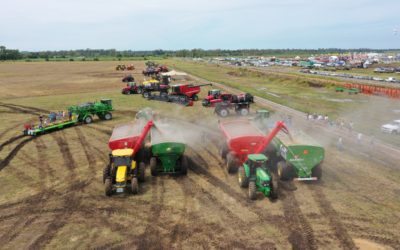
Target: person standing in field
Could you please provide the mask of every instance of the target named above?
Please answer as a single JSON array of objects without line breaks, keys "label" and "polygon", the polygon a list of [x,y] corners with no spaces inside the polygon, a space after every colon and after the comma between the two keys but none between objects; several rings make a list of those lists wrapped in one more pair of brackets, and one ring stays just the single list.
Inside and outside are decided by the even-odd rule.
[{"label": "person standing in field", "polygon": [[341,135],[338,139],[337,144],[337,148],[339,151],[343,151],[343,141]]},{"label": "person standing in field", "polygon": [[357,136],[357,143],[360,144],[362,139],[362,133],[358,133]]}]

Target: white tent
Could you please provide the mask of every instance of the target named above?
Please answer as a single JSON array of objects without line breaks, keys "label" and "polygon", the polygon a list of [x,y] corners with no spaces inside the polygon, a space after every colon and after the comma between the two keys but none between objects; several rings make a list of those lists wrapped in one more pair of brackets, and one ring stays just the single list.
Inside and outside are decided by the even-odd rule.
[{"label": "white tent", "polygon": [[166,76],[172,76],[170,77],[179,76],[187,76],[187,74],[183,72],[178,72],[174,70],[168,72],[162,73],[161,74],[161,75]]}]

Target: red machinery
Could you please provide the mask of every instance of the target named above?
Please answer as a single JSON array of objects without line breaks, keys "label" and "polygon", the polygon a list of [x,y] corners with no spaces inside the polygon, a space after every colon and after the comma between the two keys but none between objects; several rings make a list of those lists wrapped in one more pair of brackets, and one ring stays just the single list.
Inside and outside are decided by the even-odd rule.
[{"label": "red machinery", "polygon": [[252,103],[254,102],[254,98],[251,94],[247,93],[243,93],[236,95],[231,94],[227,93],[223,93],[218,89],[214,89],[209,91],[208,90],[208,94],[206,98],[202,101],[202,105],[206,107],[214,107],[216,103],[225,102],[233,103],[246,102]]},{"label": "red machinery", "polygon": [[139,122],[135,123],[131,123],[122,125],[115,128],[114,129],[109,141],[108,145],[111,150],[122,149],[134,149],[133,154],[135,154],[140,148],[150,129],[154,124],[152,120],[149,120],[144,127],[142,127],[143,123]]},{"label": "red machinery", "polygon": [[383,86],[376,86],[368,84],[367,84],[348,83],[343,85],[347,88],[355,88],[359,89],[361,93],[365,94],[374,95],[385,95],[392,98],[400,98],[400,89],[398,88],[394,88]]},{"label": "red machinery", "polygon": [[265,136],[258,128],[251,124],[249,120],[233,120],[229,121],[220,122],[219,126],[225,138],[225,142],[222,146],[221,151],[221,157],[226,159],[228,172],[233,173],[237,171],[238,167],[246,161],[249,154],[257,154],[263,152],[278,132],[281,130],[288,134],[288,130],[282,121],[278,121],[274,129],[269,134]]},{"label": "red machinery", "polygon": [[171,87],[171,91],[172,89],[171,95],[185,95],[194,101],[197,101],[198,99],[198,98],[197,94],[200,93],[201,89],[199,89],[203,86],[212,86],[211,82],[210,84],[192,85],[194,84],[186,84],[172,85]]}]

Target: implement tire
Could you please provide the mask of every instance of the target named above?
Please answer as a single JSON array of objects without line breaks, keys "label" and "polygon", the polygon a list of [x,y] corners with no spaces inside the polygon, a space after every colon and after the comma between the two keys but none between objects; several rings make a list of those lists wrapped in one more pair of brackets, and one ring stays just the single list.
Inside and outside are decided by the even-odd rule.
[{"label": "implement tire", "polygon": [[153,176],[157,176],[158,175],[157,164],[157,159],[155,157],[151,157],[150,162],[151,175]]},{"label": "implement tire", "polygon": [[144,162],[140,162],[138,170],[138,181],[140,182],[144,182],[145,180],[145,164]]},{"label": "implement tire", "polygon": [[147,99],[151,96],[150,92],[146,91],[144,91],[142,95],[143,97]]},{"label": "implement tire", "polygon": [[273,201],[274,200],[278,198],[279,187],[278,176],[275,174],[271,174],[271,190],[270,197]]},{"label": "implement tire", "polygon": [[246,175],[245,170],[243,166],[240,166],[238,170],[238,179],[240,187],[245,188],[247,188],[249,185],[249,181],[247,176]]},{"label": "implement tire", "polygon": [[322,168],[321,164],[319,164],[313,168],[312,171],[312,177],[317,177],[318,181],[321,179],[322,175]]},{"label": "implement tire", "polygon": [[293,179],[293,171],[291,167],[286,164],[287,163],[283,161],[279,161],[277,165],[277,170],[279,178],[284,181],[289,181]]},{"label": "implement tire", "polygon": [[237,172],[237,160],[235,156],[230,152],[227,155],[227,169],[228,173],[232,174],[236,172]]},{"label": "implement tire", "polygon": [[139,193],[139,188],[138,179],[135,177],[133,177],[131,181],[131,190],[132,194],[134,194],[135,195]]},{"label": "implement tire", "polygon": [[187,157],[184,155],[182,155],[181,160],[181,174],[183,175],[187,175],[188,161]]},{"label": "implement tire", "polygon": [[107,178],[105,181],[105,195],[107,196],[111,196],[113,192],[112,187],[112,182],[111,178]]},{"label": "implement tire", "polygon": [[112,118],[112,114],[109,112],[108,112],[104,114],[104,120],[111,120]]},{"label": "implement tire", "polygon": [[226,160],[226,159],[228,152],[228,148],[226,144],[227,143],[222,143],[220,149],[220,155],[222,159]]},{"label": "implement tire", "polygon": [[111,177],[111,169],[109,165],[106,165],[103,170],[103,184],[105,183],[106,179]]},{"label": "implement tire", "polygon": [[90,116],[88,116],[84,119],[84,123],[87,124],[89,124],[93,122],[93,120],[92,116],[88,115]]},{"label": "implement tire", "polygon": [[255,200],[257,195],[257,191],[256,184],[254,181],[251,181],[250,183],[249,181],[248,194],[250,200]]}]

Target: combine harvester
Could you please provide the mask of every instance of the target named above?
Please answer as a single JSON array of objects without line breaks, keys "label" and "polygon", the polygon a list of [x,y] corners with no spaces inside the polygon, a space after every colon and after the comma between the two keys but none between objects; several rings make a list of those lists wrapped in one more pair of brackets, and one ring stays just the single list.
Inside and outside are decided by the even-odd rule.
[{"label": "combine harvester", "polygon": [[132,123],[122,125],[114,128],[114,129],[108,144],[111,151],[112,151],[109,155],[109,164],[103,169],[103,181],[105,185],[105,194],[110,197],[114,192],[119,193],[124,193],[130,182],[130,190],[132,194],[139,194],[139,181],[141,182],[145,181],[145,162],[144,142],[150,130],[154,125],[152,120],[149,120],[143,128],[144,122],[142,118]]},{"label": "combine harvester", "polygon": [[151,132],[151,150],[150,167],[152,176],[156,176],[160,174],[180,174],[185,175],[187,174],[188,162],[187,158],[184,154],[186,146],[182,137],[177,130],[169,126],[165,125],[158,125],[157,128],[153,128]]},{"label": "combine harvester", "polygon": [[89,124],[93,122],[93,117],[98,116],[102,120],[111,120],[112,116],[111,111],[113,111],[112,102],[110,99],[104,99],[99,102],[90,102],[76,106],[72,106],[68,108],[68,113],[70,113],[72,117],[65,117],[61,120],[50,122],[46,125],[43,123],[36,126],[29,124],[24,124],[24,135],[29,135],[34,136],[44,134],[58,130],[76,125],[82,123]]}]

